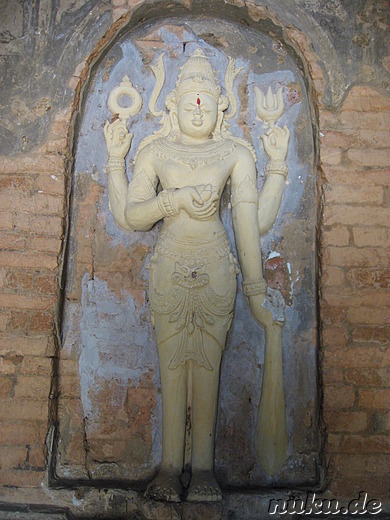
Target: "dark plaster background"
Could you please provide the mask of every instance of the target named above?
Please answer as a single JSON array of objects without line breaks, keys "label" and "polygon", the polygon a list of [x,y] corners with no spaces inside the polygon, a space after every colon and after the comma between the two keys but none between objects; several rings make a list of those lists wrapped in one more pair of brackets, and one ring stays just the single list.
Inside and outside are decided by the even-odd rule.
[{"label": "dark plaster background", "polygon": [[[0,154],[14,154],[35,149],[45,142],[54,114],[71,103],[73,92],[68,83],[77,65],[89,56],[112,23],[112,6],[110,0],[0,0],[0,77],[1,89],[0,112]],[[388,0],[278,0],[265,0],[256,4],[268,6],[285,24],[294,26],[308,35],[320,59],[327,83],[325,100],[329,107],[336,109],[347,91],[353,84],[366,82],[383,90],[390,90],[390,40],[387,35],[390,11]],[[208,14],[244,21],[250,25],[254,24],[244,7],[238,8],[217,0],[194,0],[191,10],[196,14]],[[137,10],[129,24],[134,25],[145,16],[168,16],[189,10],[178,2],[165,2],[149,1]]]}]

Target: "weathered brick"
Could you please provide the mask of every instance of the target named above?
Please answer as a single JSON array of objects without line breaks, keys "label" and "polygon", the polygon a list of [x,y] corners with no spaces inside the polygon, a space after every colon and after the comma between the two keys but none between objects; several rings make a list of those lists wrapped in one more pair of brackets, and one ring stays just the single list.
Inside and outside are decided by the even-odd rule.
[{"label": "weathered brick", "polygon": [[353,386],[349,385],[339,385],[335,386],[325,386],[324,391],[324,410],[333,409],[347,409],[353,407],[355,400],[355,390]]},{"label": "weathered brick", "polygon": [[28,451],[26,447],[18,446],[9,446],[5,447],[0,445],[0,466],[2,470],[15,469],[21,469],[26,466],[27,456]]},{"label": "weathered brick", "polygon": [[324,266],[322,269],[321,282],[324,287],[333,287],[337,286],[340,287],[344,285],[345,281],[345,275],[343,270],[337,267],[331,266]]},{"label": "weathered brick", "polygon": [[342,247],[329,246],[324,253],[324,262],[328,262],[331,265],[342,267],[363,267],[380,266],[387,267],[390,262],[390,251],[379,248],[370,248]]},{"label": "weathered brick", "polygon": [[48,358],[36,356],[24,356],[23,363],[21,368],[21,372],[26,375],[43,376],[50,378],[52,374],[52,359]]},{"label": "weathered brick", "polygon": [[10,330],[13,331],[27,332],[27,330],[29,322],[29,315],[28,311],[12,311],[11,313],[10,324]]},{"label": "weathered brick", "polygon": [[18,422],[10,420],[7,422],[5,421],[0,424],[0,445],[11,445],[15,446],[22,445],[33,445],[39,442],[40,427],[37,422],[19,421]]},{"label": "weathered brick", "polygon": [[46,465],[46,463],[44,451],[43,446],[33,446],[29,449],[28,456],[28,462],[27,466],[32,469],[37,470],[39,469],[44,470]]},{"label": "weathered brick", "polygon": [[334,464],[339,466],[344,477],[352,477],[362,473],[371,474],[373,478],[378,478],[380,476],[384,476],[389,474],[390,460],[390,456],[386,454],[378,455],[372,455],[356,454],[353,458],[348,454],[343,455],[339,454],[334,456]]},{"label": "weathered brick", "polygon": [[48,254],[22,253],[12,252],[8,252],[0,251],[0,266],[9,267],[22,268],[44,269],[53,270],[58,267],[58,260],[57,255],[46,253]]},{"label": "weathered brick", "polygon": [[20,291],[27,290],[31,290],[33,285],[33,279],[34,275],[30,272],[13,270],[13,271],[7,274],[6,281],[6,286],[11,289],[16,289]]},{"label": "weathered brick", "polygon": [[13,228],[13,224],[12,215],[11,211],[1,211],[0,214],[0,229],[5,230],[10,230]]},{"label": "weathered brick", "polygon": [[33,398],[39,400],[47,400],[49,396],[51,381],[51,377],[38,376],[34,374],[30,376],[25,376],[19,375],[16,382],[14,389],[14,394],[15,398]]},{"label": "weathered brick", "polygon": [[387,308],[373,307],[367,307],[362,305],[361,307],[351,307],[346,310],[347,314],[347,319],[353,324],[360,325],[364,324],[371,325],[375,324],[381,326],[390,325],[390,315]]},{"label": "weathered brick", "polygon": [[29,488],[40,487],[44,479],[45,475],[44,471],[29,470],[0,470],[0,485],[12,486],[22,488]]},{"label": "weathered brick", "polygon": [[327,411],[324,415],[325,422],[329,431],[332,432],[360,432],[364,431],[367,427],[368,423],[368,418],[366,412],[355,412]]},{"label": "weathered brick", "polygon": [[0,293],[0,306],[4,308],[17,309],[24,309],[47,310],[52,309],[56,301],[54,297],[45,297],[41,295],[33,297],[17,294],[4,293]]},{"label": "weathered brick", "polygon": [[31,312],[30,320],[28,329],[30,333],[44,333],[53,329],[54,321],[54,313],[52,312],[47,313],[41,312]]},{"label": "weathered brick", "polygon": [[68,143],[68,141],[66,137],[65,138],[55,139],[51,139],[46,142],[46,147],[47,153],[52,154],[52,153],[65,154],[67,149]]},{"label": "weathered brick", "polygon": [[386,289],[390,288],[390,269],[388,268],[376,269],[378,268],[351,268],[347,274],[347,278],[353,286],[360,289],[365,288]]},{"label": "weathered brick", "polygon": [[26,247],[26,237],[18,233],[4,232],[0,232],[0,249],[10,250],[23,251]]},{"label": "weathered brick", "polygon": [[44,274],[40,275],[36,275],[33,280],[33,290],[41,294],[50,295],[57,295],[58,285],[58,278],[56,273],[47,275]]},{"label": "weathered brick", "polygon": [[334,166],[340,164],[342,159],[342,149],[321,147],[320,160],[324,165],[329,165]]},{"label": "weathered brick", "polygon": [[354,342],[377,343],[382,345],[386,345],[390,344],[390,326],[386,327],[374,326],[376,327],[362,326],[357,326],[352,331],[352,338]]},{"label": "weathered brick", "polygon": [[321,301],[321,306],[320,310],[321,314],[321,318],[324,323],[335,325],[341,325],[345,322],[346,318],[346,312],[345,308],[341,307],[335,307],[328,305],[325,301]]},{"label": "weathered brick", "polygon": [[48,342],[52,340],[52,333],[41,334],[39,337],[35,336],[22,336],[19,334],[6,333],[0,334],[0,355],[7,356],[7,359],[14,359],[17,365],[19,359],[21,363],[24,356],[44,356],[48,346]]},{"label": "weathered brick", "polygon": [[363,113],[348,111],[343,111],[339,117],[339,121],[343,128],[351,130],[358,129],[370,129],[374,130],[378,129],[388,129],[390,126],[389,118],[385,114],[379,113]]},{"label": "weathered brick", "polygon": [[343,436],[339,434],[328,433],[326,441],[326,453],[329,454],[335,453],[339,453],[342,440]]},{"label": "weathered brick", "polygon": [[8,397],[10,396],[13,384],[12,383],[12,379],[9,377],[0,376],[0,398]]},{"label": "weathered brick", "polygon": [[384,289],[380,291],[369,289],[363,289],[359,290],[347,288],[340,290],[340,288],[330,287],[324,287],[322,294],[323,298],[329,305],[344,306],[347,308],[361,305],[382,307],[390,305],[390,290]]},{"label": "weathered brick", "polygon": [[34,216],[31,222],[31,232],[34,233],[62,237],[63,232],[62,217],[60,216]]},{"label": "weathered brick", "polygon": [[337,346],[338,347],[344,347],[347,343],[348,339],[348,335],[345,329],[343,327],[323,326],[322,336],[323,344],[326,347],[332,346],[331,347]]},{"label": "weathered brick", "polygon": [[371,367],[375,368],[380,367],[386,367],[390,366],[390,349],[385,349],[376,346],[368,347],[362,347],[339,348],[327,348],[324,352],[324,362],[326,367],[342,367],[349,368]]},{"label": "weathered brick", "polygon": [[390,411],[380,410],[376,410],[378,411],[375,411],[373,416],[374,422],[374,431],[384,433],[382,432],[390,431]]},{"label": "weathered brick", "polygon": [[0,400],[0,419],[8,421],[11,417],[13,421],[20,420],[30,421],[34,420],[39,421],[47,421],[48,415],[48,406],[47,401],[39,401],[32,399],[18,399],[11,398],[7,399]]},{"label": "weathered brick", "polygon": [[64,172],[64,159],[57,156],[49,156],[42,154],[32,154],[30,155],[25,155],[18,157],[0,157],[0,174],[9,174],[13,175],[20,174],[31,174],[31,172],[44,172],[56,174]]},{"label": "weathered brick", "polygon": [[54,253],[58,254],[60,251],[62,242],[59,237],[32,236],[29,239],[28,245],[29,251],[33,252],[47,252]]},{"label": "weathered brick", "polygon": [[338,205],[329,205],[325,207],[324,214],[324,224],[328,226],[332,226],[336,224],[349,225],[377,226],[390,227],[390,208],[385,207],[381,207]]},{"label": "weathered brick", "polygon": [[358,387],[368,386],[383,387],[390,386],[390,368],[369,368],[363,367],[361,368],[348,368],[344,369],[344,377],[346,382],[352,384],[356,385]]},{"label": "weathered brick", "polygon": [[388,167],[390,162],[389,154],[388,150],[384,149],[356,149],[350,148],[347,152],[347,156],[350,161],[360,167],[370,167],[374,168],[383,167]]},{"label": "weathered brick", "polygon": [[348,107],[354,110],[356,106],[356,101],[370,102],[369,106],[375,106],[375,104],[381,101],[384,103],[379,106],[383,108],[390,107],[389,99],[385,96],[381,95],[378,91],[373,88],[369,86],[364,85],[356,85],[351,88],[343,104],[343,111]]},{"label": "weathered brick", "polygon": [[385,389],[377,388],[375,389],[363,389],[359,390],[359,405],[364,408],[381,409],[390,409],[390,389]]},{"label": "weathered brick", "polygon": [[325,387],[336,383],[342,383],[344,379],[343,371],[345,370],[339,367],[333,367],[325,366],[327,367],[323,367],[322,376],[323,383]]},{"label": "weathered brick", "polygon": [[360,435],[349,435],[345,436],[340,449],[341,452],[354,454],[361,453],[367,454],[384,453],[390,453],[390,437],[382,435],[373,435],[368,437],[364,437]]},{"label": "weathered brick", "polygon": [[349,131],[351,132],[345,132],[339,131],[329,130],[324,132],[320,137],[321,148],[322,147],[329,149],[333,147],[337,149],[347,149],[356,142],[356,138],[357,132]]},{"label": "weathered brick", "polygon": [[319,116],[319,120],[320,128],[323,133],[330,130],[334,130],[339,131],[340,129],[340,125],[338,117],[336,113],[334,112],[329,111],[325,110],[321,110]]},{"label": "weathered brick", "polygon": [[361,247],[369,246],[389,248],[390,246],[390,229],[388,228],[357,227],[353,227],[353,239],[356,246]]},{"label": "weathered brick", "polygon": [[371,147],[372,149],[379,148],[388,148],[390,140],[390,132],[386,130],[375,130],[361,129],[355,133],[355,146],[357,144],[363,148]]},{"label": "weathered brick", "polygon": [[340,246],[347,246],[350,241],[350,232],[346,226],[336,225],[326,230],[322,231],[321,242],[324,247],[329,245]]},{"label": "weathered brick", "polygon": [[329,166],[324,169],[325,180],[330,184],[343,184],[353,186],[375,186],[379,185],[385,187],[389,185],[390,181],[390,169],[370,170],[366,170],[362,171],[352,167],[350,165],[341,167],[333,168]]},{"label": "weathered brick", "polygon": [[366,204],[379,205],[383,204],[384,198],[384,188],[381,186],[354,186],[356,185],[349,186],[342,184],[331,184],[333,185],[328,185],[325,191],[325,200],[327,204],[343,204],[341,205],[350,204]]},{"label": "weathered brick", "polygon": [[4,332],[7,330],[10,320],[10,312],[8,311],[1,310],[0,313],[0,332]]},{"label": "weathered brick", "polygon": [[56,174],[58,175],[50,174],[40,174],[36,180],[36,186],[38,190],[48,194],[54,195],[58,195],[62,196],[65,192],[65,179],[63,174]]}]

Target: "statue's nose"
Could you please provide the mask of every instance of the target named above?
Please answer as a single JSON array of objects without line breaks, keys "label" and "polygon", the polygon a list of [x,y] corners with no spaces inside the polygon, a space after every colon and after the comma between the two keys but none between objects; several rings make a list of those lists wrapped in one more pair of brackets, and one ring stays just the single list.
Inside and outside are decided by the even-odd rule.
[{"label": "statue's nose", "polygon": [[199,117],[203,117],[203,113],[199,104],[198,104],[195,109],[193,113],[195,116]]}]

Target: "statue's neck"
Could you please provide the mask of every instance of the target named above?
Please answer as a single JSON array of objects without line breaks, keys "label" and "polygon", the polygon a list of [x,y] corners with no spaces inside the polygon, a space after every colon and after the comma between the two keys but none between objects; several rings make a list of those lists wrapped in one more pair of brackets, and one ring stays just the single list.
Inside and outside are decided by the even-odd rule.
[{"label": "statue's neck", "polygon": [[177,142],[184,145],[188,145],[199,146],[210,143],[211,140],[208,138],[195,138],[185,134],[180,133],[177,137]]}]

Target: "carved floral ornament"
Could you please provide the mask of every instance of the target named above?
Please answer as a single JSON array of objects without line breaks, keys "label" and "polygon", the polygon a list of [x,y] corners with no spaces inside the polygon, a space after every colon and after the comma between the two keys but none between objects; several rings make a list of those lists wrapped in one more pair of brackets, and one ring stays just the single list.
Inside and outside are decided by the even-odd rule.
[{"label": "carved floral ornament", "polygon": [[[149,103],[150,114],[161,118],[161,129],[143,139],[137,150],[131,180],[128,184],[124,160],[129,150],[133,136],[127,131],[127,120],[141,110],[142,99],[127,77],[110,93],[108,105],[116,120],[106,123],[104,130],[108,154],[107,170],[110,207],[118,226],[127,231],[149,231],[158,220],[164,221],[151,261],[149,295],[159,354],[163,409],[161,470],[145,491],[148,497],[159,500],[180,501],[184,487],[188,489],[186,497],[190,501],[214,501],[223,498],[213,472],[214,442],[220,363],[228,329],[232,321],[238,268],[218,212],[224,185],[231,179],[231,205],[237,252],[243,277],[243,292],[248,299],[253,317],[265,328],[265,357],[263,383],[255,435],[255,446],[258,460],[269,474],[276,474],[287,458],[287,438],[282,356],[282,320],[273,316],[271,299],[262,271],[260,236],[270,229],[277,218],[287,174],[286,157],[290,131],[275,124],[285,111],[281,87],[274,95],[269,87],[266,94],[256,87],[255,94],[257,116],[265,122],[266,131],[261,137],[268,161],[263,189],[258,194],[256,186],[255,150],[247,141],[231,134],[227,121],[236,115],[238,105],[234,90],[234,81],[242,69],[236,69],[234,60],[230,58],[225,74],[226,95],[222,94],[216,75],[202,49],[197,49],[181,67],[175,88],[165,99],[166,110],[158,111],[155,106],[166,79],[162,54],[152,68],[156,81]],[[122,95],[132,99],[131,107],[121,107]],[[156,191],[159,183],[163,191]]]}]

